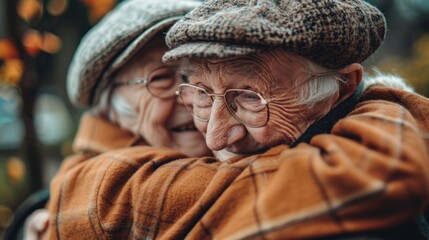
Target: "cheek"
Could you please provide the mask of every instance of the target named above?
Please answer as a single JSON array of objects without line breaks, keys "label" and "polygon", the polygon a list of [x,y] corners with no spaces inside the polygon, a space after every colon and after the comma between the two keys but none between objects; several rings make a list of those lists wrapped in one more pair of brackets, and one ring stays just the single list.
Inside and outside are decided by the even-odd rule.
[{"label": "cheek", "polygon": [[163,100],[155,98],[148,94],[150,96],[142,96],[139,100],[139,120],[142,121],[146,128],[150,128],[150,126],[158,126],[156,127],[164,126],[165,128],[166,123],[171,115],[173,111],[174,105],[174,101],[168,100]]},{"label": "cheek", "polygon": [[151,145],[156,146],[161,146],[172,147],[172,142],[169,130],[167,126],[167,122],[172,111],[173,107],[173,101],[165,100],[158,99],[151,96],[146,96],[139,99],[139,104],[138,131],[141,136]]},{"label": "cheek", "polygon": [[196,127],[198,130],[199,131],[205,136],[207,132],[208,122],[204,122],[199,120],[195,118],[194,117],[194,122]]},{"label": "cheek", "polygon": [[126,89],[122,89],[118,88],[119,89],[114,91],[110,100],[110,103],[112,111],[112,120],[120,125],[121,127],[133,132],[135,132],[137,121],[139,115],[137,105],[136,106],[137,101],[132,99],[129,95],[134,96],[133,92]]},{"label": "cheek", "polygon": [[254,140],[255,141],[260,144],[267,147],[272,147],[282,143],[284,143],[285,136],[279,132],[277,127],[274,127],[267,124],[267,125],[261,128],[247,128],[247,130],[250,135]]},{"label": "cheek", "polygon": [[274,146],[280,144],[291,144],[301,136],[309,125],[312,123],[311,118],[306,117],[308,110],[306,106],[295,106],[289,103],[289,107],[284,107],[288,105],[271,104],[270,108],[270,112],[269,121],[265,127],[259,128],[249,128],[249,132],[251,133],[255,140],[262,144],[266,146]]}]

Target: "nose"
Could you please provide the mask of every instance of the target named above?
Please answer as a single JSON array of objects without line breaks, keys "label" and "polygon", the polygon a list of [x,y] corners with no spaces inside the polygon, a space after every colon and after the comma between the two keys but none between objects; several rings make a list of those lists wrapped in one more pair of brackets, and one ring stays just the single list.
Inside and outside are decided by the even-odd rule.
[{"label": "nose", "polygon": [[233,117],[229,112],[226,106],[221,99],[215,99],[212,108],[210,117],[208,123],[206,135],[206,143],[208,147],[212,150],[216,151],[221,150],[239,141],[244,138],[246,134],[244,126]]}]

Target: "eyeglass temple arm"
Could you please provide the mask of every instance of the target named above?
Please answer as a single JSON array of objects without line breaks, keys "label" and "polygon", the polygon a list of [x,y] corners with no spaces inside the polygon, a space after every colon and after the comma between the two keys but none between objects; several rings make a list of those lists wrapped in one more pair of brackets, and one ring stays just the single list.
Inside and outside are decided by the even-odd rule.
[{"label": "eyeglass temple arm", "polygon": [[125,82],[117,82],[112,85],[116,86],[129,85],[139,84],[143,83],[145,85],[147,84],[147,80],[145,79],[134,79],[136,80],[132,80]]}]

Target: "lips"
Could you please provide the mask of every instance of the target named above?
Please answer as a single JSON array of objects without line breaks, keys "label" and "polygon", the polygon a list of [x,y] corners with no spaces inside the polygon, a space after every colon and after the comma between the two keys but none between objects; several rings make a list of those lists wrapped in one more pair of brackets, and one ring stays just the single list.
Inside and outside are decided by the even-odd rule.
[{"label": "lips", "polygon": [[170,129],[170,131],[174,132],[178,132],[193,131],[197,131],[197,129],[192,121],[188,123],[176,126]]},{"label": "lips", "polygon": [[238,144],[234,144],[230,146],[227,146],[224,150],[231,153],[232,154],[243,155],[258,154],[264,152],[270,148],[267,147],[259,144],[252,147],[247,146],[249,145]]}]

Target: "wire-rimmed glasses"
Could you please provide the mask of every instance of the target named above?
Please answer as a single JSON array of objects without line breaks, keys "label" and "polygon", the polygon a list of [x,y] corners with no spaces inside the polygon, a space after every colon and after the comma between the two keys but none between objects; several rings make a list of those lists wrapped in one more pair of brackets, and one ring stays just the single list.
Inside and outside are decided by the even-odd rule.
[{"label": "wire-rimmed glasses", "polygon": [[125,82],[117,82],[113,83],[114,88],[115,87],[129,85],[138,85],[140,84],[146,87],[148,91],[152,96],[163,99],[174,97],[177,88],[179,84],[183,82],[177,66],[163,66],[158,68],[157,68],[152,71],[148,74],[146,78],[135,79]]},{"label": "wire-rimmed glasses", "polygon": [[184,83],[179,85],[176,93],[181,99],[181,100],[191,114],[200,121],[208,121],[210,117],[212,107],[215,97],[222,97],[224,102],[232,116],[242,123],[247,126],[256,128],[264,126],[268,122],[269,114],[268,102],[273,99],[266,99],[259,93],[252,90],[244,89],[228,89],[222,94],[210,93],[204,88],[190,84]]}]

